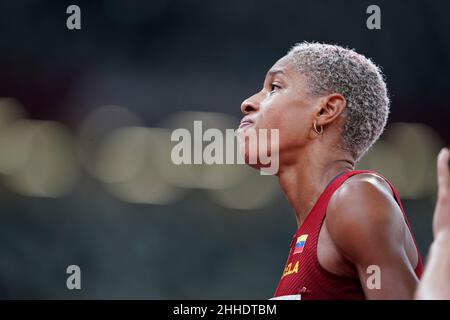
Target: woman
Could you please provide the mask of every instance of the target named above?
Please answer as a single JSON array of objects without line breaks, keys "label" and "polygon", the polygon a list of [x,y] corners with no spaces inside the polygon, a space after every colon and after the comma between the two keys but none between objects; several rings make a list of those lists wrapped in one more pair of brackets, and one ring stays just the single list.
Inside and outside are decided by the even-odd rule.
[{"label": "woman", "polygon": [[[295,212],[298,228],[293,238],[287,263],[274,296],[275,299],[412,299],[423,268],[420,255],[417,249],[397,193],[389,181],[374,172],[354,170],[355,164],[381,135],[386,124],[389,108],[386,86],[380,71],[370,60],[352,50],[333,45],[314,43],[302,43],[295,46],[268,71],[262,90],[245,100],[241,107],[244,116],[238,131],[240,139],[245,142],[252,131],[258,132],[262,129],[273,130],[278,129],[279,139],[276,150],[270,149],[271,156],[277,155],[279,163],[278,177],[280,185]],[[244,158],[258,157],[257,149],[245,146]],[[250,166],[260,169],[263,167],[260,161]]]}]

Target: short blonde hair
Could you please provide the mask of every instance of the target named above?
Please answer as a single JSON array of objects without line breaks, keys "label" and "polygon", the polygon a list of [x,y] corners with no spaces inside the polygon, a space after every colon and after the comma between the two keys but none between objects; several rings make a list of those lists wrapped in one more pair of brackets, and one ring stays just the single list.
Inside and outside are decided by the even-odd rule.
[{"label": "short blonde hair", "polygon": [[294,45],[288,54],[293,60],[297,70],[307,78],[307,88],[310,94],[317,95],[336,93],[342,94],[346,100],[346,108],[343,114],[346,118],[343,130],[341,147],[350,152],[357,161],[367,152],[383,132],[386,125],[389,112],[389,100],[385,81],[381,70],[368,58],[352,50],[335,45],[305,42]]}]

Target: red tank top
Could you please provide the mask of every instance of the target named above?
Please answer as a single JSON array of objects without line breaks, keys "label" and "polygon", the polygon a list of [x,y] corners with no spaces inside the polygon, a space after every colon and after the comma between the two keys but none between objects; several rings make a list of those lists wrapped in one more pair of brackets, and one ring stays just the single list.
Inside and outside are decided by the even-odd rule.
[{"label": "red tank top", "polygon": [[[373,173],[385,179],[392,189],[395,199],[402,211],[409,230],[411,230],[398,194],[392,184],[380,174],[367,170],[355,170],[340,174],[331,181],[319,197],[317,201],[305,220],[295,234],[292,242],[288,259],[282,276],[275,293],[273,299],[307,300],[312,299],[320,300],[331,299],[349,300],[354,299],[366,299],[359,279],[335,275],[322,268],[318,261],[317,252],[317,245],[320,231],[326,214],[326,210],[330,199],[334,192],[349,178],[354,175],[362,173]],[[415,271],[416,275],[420,278],[423,271],[422,259],[415,243],[418,256],[418,261]]]}]

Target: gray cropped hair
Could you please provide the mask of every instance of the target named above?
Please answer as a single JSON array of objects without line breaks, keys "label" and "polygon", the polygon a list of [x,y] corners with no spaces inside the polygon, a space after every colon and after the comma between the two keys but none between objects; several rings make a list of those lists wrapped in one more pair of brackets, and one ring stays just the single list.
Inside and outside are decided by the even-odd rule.
[{"label": "gray cropped hair", "polygon": [[288,56],[292,58],[296,69],[306,77],[308,93],[316,96],[335,93],[342,94],[346,101],[346,106],[344,112],[345,119],[340,148],[350,152],[357,162],[381,135],[385,127],[389,112],[389,100],[386,85],[381,70],[368,58],[352,50],[335,45],[304,42],[296,45],[288,52]]}]

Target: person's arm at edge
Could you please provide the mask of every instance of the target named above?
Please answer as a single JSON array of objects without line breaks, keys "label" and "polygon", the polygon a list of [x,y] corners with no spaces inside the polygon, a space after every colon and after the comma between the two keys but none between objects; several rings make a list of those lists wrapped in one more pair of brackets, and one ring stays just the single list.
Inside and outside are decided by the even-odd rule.
[{"label": "person's arm at edge", "polygon": [[437,164],[438,197],[433,220],[433,233],[435,237],[430,249],[425,270],[415,296],[419,300],[442,299],[450,299],[450,179],[449,164],[450,154],[449,150],[445,148],[440,153],[438,157]]}]

